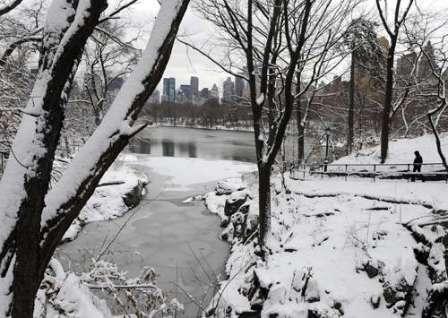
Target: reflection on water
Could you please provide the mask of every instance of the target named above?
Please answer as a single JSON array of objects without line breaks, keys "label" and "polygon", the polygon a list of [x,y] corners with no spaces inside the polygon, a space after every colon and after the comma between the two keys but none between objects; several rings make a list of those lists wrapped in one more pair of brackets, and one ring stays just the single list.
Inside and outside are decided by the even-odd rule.
[{"label": "reflection on water", "polygon": [[162,152],[162,156],[170,157],[174,157],[178,156],[183,157],[197,158],[197,148],[195,143],[191,142],[187,143],[181,142],[177,142],[177,143],[172,140],[167,139],[163,139],[159,145],[150,140],[143,139],[139,139],[132,142],[129,147],[130,151],[134,153],[145,154],[152,154],[151,150],[153,145],[156,150],[154,154],[157,155],[157,148],[161,145]]},{"label": "reflection on water", "polygon": [[[253,133],[245,132],[210,130],[196,129],[175,127],[158,127],[156,128],[146,128],[139,136],[139,138],[133,140],[129,147],[130,151],[135,153],[148,154],[155,156],[182,157],[230,160],[255,163],[256,159]],[[287,151],[286,156],[289,160],[295,158],[296,141],[295,137],[289,136],[286,140],[286,147]],[[310,150],[306,148],[306,153]]]},{"label": "reflection on water", "polygon": [[129,150],[134,153],[149,154],[155,156],[180,157],[233,160],[248,162],[255,162],[255,157],[252,133],[225,131],[219,131],[183,128],[160,127],[156,128],[149,128],[142,132],[142,134],[129,145]]},{"label": "reflection on water", "polygon": [[175,157],[175,145],[173,141],[169,140],[163,140],[162,142],[163,156]]}]

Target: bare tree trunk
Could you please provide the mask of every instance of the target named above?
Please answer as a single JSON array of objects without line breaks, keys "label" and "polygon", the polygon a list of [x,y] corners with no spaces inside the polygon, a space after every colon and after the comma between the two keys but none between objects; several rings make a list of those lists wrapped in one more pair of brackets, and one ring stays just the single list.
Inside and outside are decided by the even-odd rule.
[{"label": "bare tree trunk", "polygon": [[395,46],[393,42],[392,45],[388,52],[387,61],[386,77],[385,94],[382,117],[381,138],[381,163],[385,163],[388,154],[388,150],[390,130],[390,115],[392,107],[393,91],[393,82],[394,62]]},{"label": "bare tree trunk", "polygon": [[436,127],[432,118],[432,114],[430,113],[429,112],[428,117],[433,134],[436,140],[436,145],[438,153],[441,159],[445,169],[448,174],[448,166],[446,158],[443,152],[439,135]]},{"label": "bare tree trunk", "polygon": [[[298,139],[297,138],[298,154],[298,163],[299,165],[303,163],[304,161],[304,148],[305,148],[304,144],[305,142],[304,137],[305,131],[304,127],[303,118],[301,98],[299,96],[296,100],[296,115]],[[301,79],[299,75],[297,76],[296,93],[296,94],[300,93],[301,89],[301,82],[300,84]]]},{"label": "bare tree trunk", "polygon": [[390,127],[392,106],[394,86],[394,63],[395,51],[400,30],[410,10],[414,0],[409,0],[406,6],[401,11],[402,2],[401,0],[395,1],[395,12],[391,27],[387,21],[387,1],[384,2],[384,10],[380,0],[376,0],[375,3],[383,26],[389,36],[390,46],[387,51],[386,64],[386,77],[385,94],[383,108],[381,134],[381,163],[385,162],[387,158],[389,141]]},{"label": "bare tree trunk", "polygon": [[298,160],[299,164],[303,164],[304,163],[305,153],[305,129],[304,124],[302,121],[302,114],[301,109],[298,109],[297,114],[297,118],[298,122],[297,126],[298,132]]},{"label": "bare tree trunk", "polygon": [[354,101],[355,85],[354,80],[355,82],[354,76],[355,78],[355,57],[353,52],[352,52],[351,57],[350,78],[349,95],[349,99],[348,122],[347,143],[346,152],[348,156],[352,151],[353,149],[354,125]]},{"label": "bare tree trunk", "polygon": [[267,246],[265,245],[266,239],[266,234],[270,231],[271,221],[271,186],[270,182],[271,174],[271,167],[269,166],[259,167],[259,240],[262,251],[264,256],[264,252],[263,249]]},{"label": "bare tree trunk", "polygon": [[360,142],[359,145],[359,150],[361,150],[363,146],[363,112],[365,105],[365,97],[363,96],[359,96],[360,104],[359,102],[358,123],[358,134]]}]

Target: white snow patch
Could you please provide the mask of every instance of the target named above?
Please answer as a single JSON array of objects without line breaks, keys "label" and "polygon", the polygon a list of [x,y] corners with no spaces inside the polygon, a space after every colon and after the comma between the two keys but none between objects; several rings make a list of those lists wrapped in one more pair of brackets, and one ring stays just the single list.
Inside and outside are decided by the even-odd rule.
[{"label": "white snow patch", "polygon": [[189,189],[191,185],[202,183],[207,183],[228,178],[233,178],[238,177],[243,173],[250,172],[256,170],[256,165],[242,162],[223,160],[208,160],[196,158],[164,157],[153,157],[145,155],[124,155],[121,159],[128,162],[137,162],[150,168],[156,173],[170,177],[170,189],[178,191]]}]

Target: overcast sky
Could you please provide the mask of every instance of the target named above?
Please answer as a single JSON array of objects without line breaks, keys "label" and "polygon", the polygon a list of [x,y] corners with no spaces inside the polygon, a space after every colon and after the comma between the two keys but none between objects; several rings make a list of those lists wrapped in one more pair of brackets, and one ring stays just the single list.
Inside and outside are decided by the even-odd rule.
[{"label": "overcast sky", "polygon": [[[221,91],[222,83],[229,75],[220,70],[212,63],[198,53],[178,42],[176,42],[167,68],[163,77],[176,77],[176,86],[183,84],[189,84],[191,76],[198,76],[200,80],[199,85],[200,89],[207,87],[211,88],[216,82]],[[208,39],[213,32],[211,25],[207,23],[190,9],[188,9],[181,26],[179,34],[183,39],[191,43],[202,43]],[[146,29],[150,30],[158,10],[158,5],[156,0],[141,0],[140,4],[138,4],[127,14],[127,18],[130,18]]]},{"label": "overcast sky", "polygon": [[[198,76],[200,79],[199,88],[211,87],[215,82],[221,90],[223,81],[229,76],[199,54],[177,42],[175,46],[169,63],[165,73],[164,77],[175,77],[177,86],[183,83],[189,83],[190,76]],[[202,43],[208,40],[215,33],[211,25],[207,23],[196,13],[190,7],[182,23],[180,33],[184,39],[191,43]],[[148,30],[150,30],[158,10],[158,5],[156,0],[142,0],[128,13],[128,17]],[[448,0],[416,0],[419,7],[425,10],[429,10],[440,13],[440,16],[448,17]],[[374,0],[366,0],[366,10],[371,10],[373,16],[376,14]],[[390,1],[390,8],[395,4],[395,1]]]}]

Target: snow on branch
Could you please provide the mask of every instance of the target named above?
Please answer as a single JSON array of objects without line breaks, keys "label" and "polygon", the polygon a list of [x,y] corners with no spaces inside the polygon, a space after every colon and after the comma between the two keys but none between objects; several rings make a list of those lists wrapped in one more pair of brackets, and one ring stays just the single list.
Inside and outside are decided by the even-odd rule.
[{"label": "snow on branch", "polygon": [[[0,203],[0,222],[2,226],[0,233],[0,265],[3,275],[8,281],[3,280],[0,285],[0,311],[7,310],[2,304],[8,304],[11,296],[12,268],[11,263],[20,256],[14,256],[17,247],[21,242],[15,233],[22,231],[33,233],[31,228],[19,228],[34,224],[39,223],[43,206],[43,198],[48,189],[49,181],[51,177],[51,165],[53,161],[60,129],[64,118],[62,96],[67,87],[66,83],[70,78],[78,57],[81,56],[84,44],[97,22],[100,14],[106,4],[105,0],[79,0],[76,10],[72,1],[64,0],[54,0],[49,8],[44,29],[42,53],[39,72],[24,112],[37,115],[23,117],[11,149],[16,154],[9,159],[0,184],[0,192],[2,196]],[[33,213],[25,213],[28,208],[32,209]]]},{"label": "snow on branch", "polygon": [[4,5],[3,4],[0,8],[0,16],[1,16],[8,13],[14,9],[18,6],[24,1],[22,0],[14,0],[8,4]]}]

